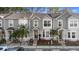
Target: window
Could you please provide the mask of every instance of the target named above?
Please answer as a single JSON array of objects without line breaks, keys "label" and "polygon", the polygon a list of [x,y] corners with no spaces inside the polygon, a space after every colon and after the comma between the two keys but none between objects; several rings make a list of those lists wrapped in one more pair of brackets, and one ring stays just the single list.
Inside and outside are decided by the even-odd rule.
[{"label": "window", "polygon": [[48,21],[48,26],[51,26],[51,21]]},{"label": "window", "polygon": [[9,27],[13,27],[14,24],[12,23],[14,23],[13,20],[9,20]]},{"label": "window", "polygon": [[70,27],[73,27],[73,22],[71,20],[70,25]]},{"label": "window", "polygon": [[74,20],[70,21],[69,27],[70,26],[72,28],[73,28],[76,27],[74,28],[78,27],[78,22]]},{"label": "window", "polygon": [[38,27],[38,20],[34,20],[34,27]]},{"label": "window", "polygon": [[77,27],[77,21],[74,22],[74,27]]},{"label": "window", "polygon": [[75,38],[76,38],[76,32],[68,32],[68,38],[72,38],[70,39]]},{"label": "window", "polygon": [[70,32],[68,32],[68,38],[70,38]]},{"label": "window", "polygon": [[72,32],[72,38],[75,38],[75,32]]},{"label": "window", "polygon": [[2,25],[2,20],[0,20],[0,28]]},{"label": "window", "polygon": [[61,22],[59,22],[59,26],[62,26]]},{"label": "window", "polygon": [[51,26],[51,21],[46,21],[48,20],[44,21],[44,26]]},{"label": "window", "polygon": [[64,26],[63,25],[63,24],[62,20],[58,20],[58,27]]}]

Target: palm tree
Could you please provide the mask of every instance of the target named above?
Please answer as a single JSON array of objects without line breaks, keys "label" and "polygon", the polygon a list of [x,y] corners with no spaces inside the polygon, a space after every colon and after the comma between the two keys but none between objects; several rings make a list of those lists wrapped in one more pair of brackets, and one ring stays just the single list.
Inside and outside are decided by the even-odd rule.
[{"label": "palm tree", "polygon": [[49,13],[59,13],[60,12],[60,8],[58,7],[49,7]]},{"label": "palm tree", "polygon": [[0,7],[0,13],[8,13],[9,11],[9,7]]},{"label": "palm tree", "polygon": [[20,39],[20,46],[24,37],[27,37],[28,32],[29,33],[27,29],[24,25],[20,25],[18,29],[15,30],[12,34],[12,36],[16,39]]}]

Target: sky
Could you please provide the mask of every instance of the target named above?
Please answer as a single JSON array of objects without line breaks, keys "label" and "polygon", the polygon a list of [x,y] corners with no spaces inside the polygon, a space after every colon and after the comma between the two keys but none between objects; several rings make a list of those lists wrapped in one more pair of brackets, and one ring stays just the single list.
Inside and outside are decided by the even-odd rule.
[{"label": "sky", "polygon": [[[47,13],[48,9],[49,11],[48,7],[28,7],[29,10],[37,13]],[[67,8],[71,10],[72,10],[73,13],[79,13],[79,7],[59,7],[62,9]]]},{"label": "sky", "polygon": [[[48,9],[48,7],[34,7],[36,8],[32,7],[28,7],[29,10],[34,12],[41,13],[47,13]],[[72,10],[73,13],[79,13],[79,7],[67,7],[68,9]],[[19,23],[22,24],[26,24],[28,22],[26,20],[22,21],[24,20],[19,20]],[[65,8],[65,7],[61,7],[62,9],[61,10]]]},{"label": "sky", "polygon": [[79,13],[79,7],[72,7],[70,8],[73,12],[74,13]]}]

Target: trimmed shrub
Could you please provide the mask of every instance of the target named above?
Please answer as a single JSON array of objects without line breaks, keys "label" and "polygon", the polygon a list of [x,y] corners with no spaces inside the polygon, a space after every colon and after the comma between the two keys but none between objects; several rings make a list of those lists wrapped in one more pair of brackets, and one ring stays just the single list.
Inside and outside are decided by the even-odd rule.
[{"label": "trimmed shrub", "polygon": [[28,45],[33,45],[33,39],[30,39],[28,43]]},{"label": "trimmed shrub", "polygon": [[59,40],[52,40],[53,44],[52,45],[58,46],[62,45],[57,41]]},{"label": "trimmed shrub", "polygon": [[14,43],[19,43],[21,42],[17,39],[15,39],[11,42]]},{"label": "trimmed shrub", "polygon": [[5,44],[6,42],[6,40],[5,39],[1,39],[0,42],[0,44]]}]

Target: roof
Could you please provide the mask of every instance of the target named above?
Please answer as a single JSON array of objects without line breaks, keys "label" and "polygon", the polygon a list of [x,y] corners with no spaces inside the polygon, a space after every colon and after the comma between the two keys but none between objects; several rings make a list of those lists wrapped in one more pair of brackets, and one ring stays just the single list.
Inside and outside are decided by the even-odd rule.
[{"label": "roof", "polygon": [[57,18],[59,16],[63,14],[60,13],[53,13],[48,15],[53,18]]},{"label": "roof", "polygon": [[46,17],[51,18],[47,13],[33,13],[31,17],[32,18],[37,16],[37,17],[41,18],[41,19]]},{"label": "roof", "polygon": [[31,15],[31,13],[14,13],[6,17],[4,18],[6,19],[17,19],[27,17],[28,19]]},{"label": "roof", "polygon": [[4,18],[10,15],[12,13],[8,13],[4,14],[0,14],[0,18]]},{"label": "roof", "polygon": [[54,13],[50,14],[46,13],[10,13],[6,14],[0,14],[0,16],[4,16],[4,19],[13,19],[17,20],[15,19],[25,18],[23,17],[29,18],[38,17],[42,19],[47,17],[50,18],[59,18],[63,16],[64,17],[70,17],[70,15],[73,15],[79,18],[79,14],[72,14],[66,13],[68,14],[58,13]]},{"label": "roof", "polygon": [[70,15],[78,18],[79,18],[79,13],[73,13]]}]

